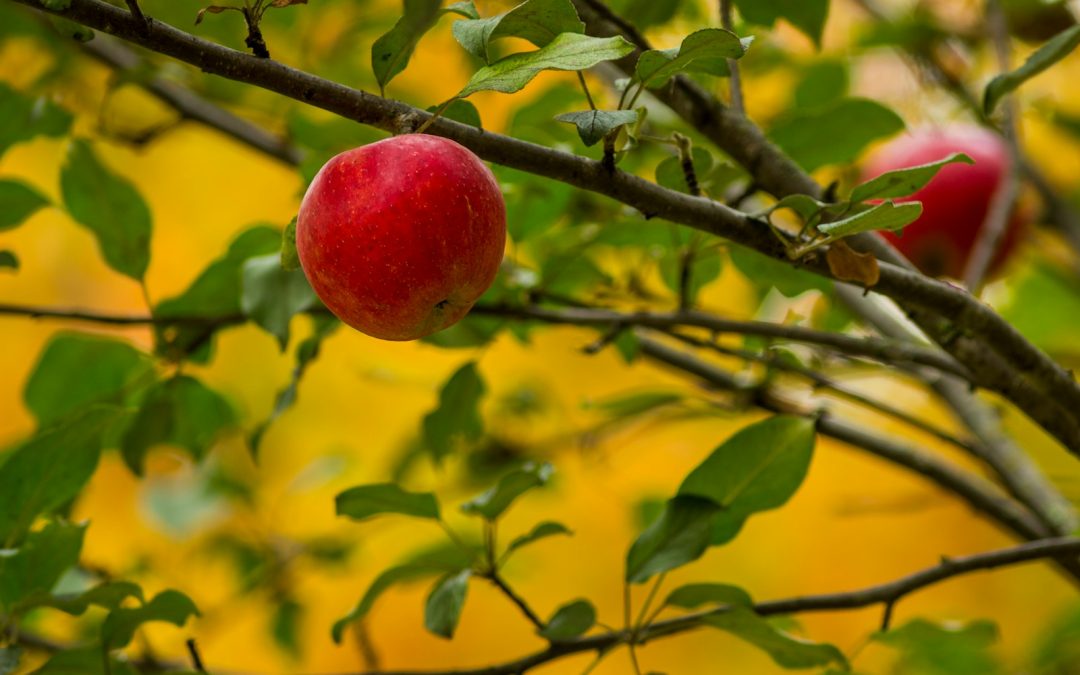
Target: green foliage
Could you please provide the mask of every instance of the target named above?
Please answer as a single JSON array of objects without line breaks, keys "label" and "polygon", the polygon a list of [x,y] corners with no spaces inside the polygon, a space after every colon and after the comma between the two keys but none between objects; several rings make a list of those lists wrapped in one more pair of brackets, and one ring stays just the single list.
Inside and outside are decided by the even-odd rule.
[{"label": "green foliage", "polygon": [[221,395],[191,376],[177,375],[156,384],[148,390],[135,417],[124,433],[121,443],[121,453],[128,467],[136,474],[141,474],[145,458],[151,449],[160,444],[166,444],[184,449],[197,461],[202,459],[221,434],[236,424],[236,414],[230,403]]},{"label": "green foliage", "polygon": [[23,401],[43,428],[96,403],[123,404],[132,400],[134,396],[153,381],[153,367],[146,355],[124,342],[109,338],[79,333],[60,333],[52,338],[40,356],[25,385]]},{"label": "green foliage", "polygon": [[0,157],[15,144],[27,141],[39,136],[55,138],[66,135],[72,123],[72,114],[45,98],[35,99],[25,96],[5,83],[0,83]]},{"label": "green foliage", "polygon": [[471,54],[485,63],[490,63],[488,52],[490,43],[500,38],[509,37],[521,38],[540,48],[545,47],[563,33],[584,33],[584,25],[580,20],[570,0],[527,0],[505,13],[489,18],[456,21],[453,25],[453,34],[456,40]]},{"label": "green foliage", "polygon": [[726,605],[737,607],[752,607],[753,601],[749,594],[741,588],[727,584],[711,583],[696,583],[682,586],[671,592],[664,602],[664,606],[678,607],[684,609],[695,609],[705,604]]},{"label": "green foliage", "polygon": [[117,609],[129,597],[144,603],[144,598],[142,590],[137,584],[121,581],[106,581],[79,593],[53,594],[39,604],[77,616],[83,614],[92,606],[96,606],[109,610]]},{"label": "green foliage", "polygon": [[440,390],[438,406],[424,417],[422,428],[425,445],[438,464],[463,444],[473,443],[482,437],[484,428],[478,405],[487,389],[477,369],[475,361],[470,361],[454,372]]},{"label": "green foliage", "polygon": [[[115,658],[103,653],[100,644],[56,652],[49,659],[40,669],[33,671],[33,675],[138,675],[138,671],[128,661]],[[105,669],[105,658],[109,659],[109,670]]]},{"label": "green foliage", "polygon": [[716,517],[711,545],[723,544],[735,537],[746,518],[755,513],[776,508],[787,502],[801,484],[807,472],[812,455],[815,437],[813,420],[788,416],[776,416],[743,428],[719,446],[685,478],[677,493],[682,496],[693,496],[711,500],[723,511]]},{"label": "green foliage", "polygon": [[633,583],[643,583],[656,574],[666,572],[698,559],[709,546],[714,521],[721,508],[718,504],[709,499],[685,495],[680,495],[666,502],[660,515],[635,541],[628,552],[626,566],[626,581]]},{"label": "green foliage", "polygon": [[850,76],[847,64],[843,61],[823,60],[816,60],[807,64],[794,91],[792,103],[795,109],[806,109],[825,105],[842,98],[848,94]]},{"label": "green foliage", "polygon": [[389,513],[403,514],[423,518],[438,520],[440,516],[439,505],[434,495],[430,493],[417,493],[407,492],[394,483],[385,483],[353,487],[337,495],[335,502],[337,515],[343,515],[358,521],[377,515]]},{"label": "green foliage", "polygon": [[280,257],[281,266],[284,271],[289,272],[295,271],[301,269],[301,265],[296,243],[296,231],[297,219],[294,217],[284,229],[282,233]]},{"label": "green foliage", "polygon": [[383,35],[374,42],[371,49],[371,63],[381,93],[394,77],[405,69],[416,45],[424,34],[433,27],[440,16],[446,13],[453,13],[475,19],[476,12],[472,2],[461,2],[455,3],[445,9],[441,9],[442,0],[403,0],[403,15],[388,33]]},{"label": "green foliage", "polygon": [[58,582],[62,574],[77,563],[85,532],[86,526],[51,521],[40,530],[29,533],[18,549],[5,551],[5,555],[0,556],[0,608],[5,614],[16,615],[35,605],[35,601],[48,594]]},{"label": "green foliage", "polygon": [[60,180],[64,203],[71,216],[94,234],[106,263],[116,271],[136,280],[142,280],[150,261],[150,243],[152,227],[152,218],[149,208],[135,187],[128,181],[110,171],[99,159],[88,141],[76,138],[70,144]]},{"label": "green foliage", "polygon": [[1002,315],[1026,337],[1040,347],[1056,353],[1073,355],[1080,354],[1080,346],[1076,339],[1075,317],[1080,316],[1080,283],[1075,277],[1045,261],[1039,261],[1023,269],[1011,279],[1009,296],[1000,310]]},{"label": "green foliage", "polygon": [[[780,148],[807,171],[812,171],[825,165],[851,162],[871,142],[898,132],[904,128],[904,122],[897,114],[879,103],[867,99],[853,98],[843,98],[818,108],[796,111],[785,118],[770,130],[770,137]],[[821,139],[829,139],[829,143],[823,143]]]},{"label": "green foliage", "polygon": [[795,297],[809,290],[830,291],[832,286],[829,281],[798,267],[792,263],[781,262],[744,247],[732,247],[729,251],[730,261],[747,279],[765,289],[774,288],[786,297]]},{"label": "green foliage", "polygon": [[[454,99],[442,110],[441,117],[472,126],[478,128],[482,128],[482,122],[479,111],[471,101],[459,99]],[[431,106],[426,111],[435,113],[441,106]]]},{"label": "green foliage", "polygon": [[562,33],[546,46],[536,51],[510,55],[482,68],[476,72],[457,96],[466,97],[479,91],[493,91],[505,93],[515,93],[523,88],[543,70],[578,71],[590,68],[604,61],[619,59],[633,51],[633,46],[622,37],[597,38],[573,33]]},{"label": "green foliage", "polygon": [[17,270],[20,264],[17,256],[12,251],[6,250],[0,250],[0,269],[8,269]]},{"label": "green foliage", "polygon": [[283,352],[289,342],[290,322],[293,316],[317,306],[318,300],[302,270],[287,271],[282,267],[280,253],[247,259],[242,265],[242,287],[240,299],[240,307],[245,315],[277,339]]},{"label": "green foliage", "polygon": [[[636,65],[635,78],[649,88],[656,88],[662,86],[675,75],[689,70],[704,63],[705,71],[716,75],[716,62],[724,63],[724,59],[737,59],[743,57],[753,38],[741,39],[729,31],[718,28],[706,28],[692,33],[683,40],[679,48],[663,50],[649,50],[642,53]],[[726,72],[726,63],[722,69]]]},{"label": "green foliage", "polygon": [[508,557],[517,550],[542,539],[557,535],[572,535],[572,531],[561,523],[553,521],[545,521],[538,524],[530,531],[513,539],[507,547],[503,555],[504,558]]},{"label": "green foliage", "polygon": [[502,477],[494,487],[461,505],[462,512],[474,515],[478,515],[489,521],[497,520],[516,499],[527,491],[547,483],[554,471],[553,467],[548,463],[537,464],[529,463],[519,469],[515,470]]},{"label": "green foliage", "polygon": [[944,166],[952,163],[975,164],[974,160],[962,153],[953,153],[943,159],[930,163],[887,172],[858,185],[851,192],[850,201],[858,203],[873,199],[884,199],[908,196],[918,191],[930,182]]},{"label": "green foliage", "polygon": [[101,627],[102,645],[107,650],[122,648],[130,643],[136,630],[143,624],[153,622],[166,622],[182,628],[188,618],[199,615],[198,610],[192,601],[184,594],[174,590],[166,590],[157,595],[149,601],[137,607],[120,607],[113,610],[108,614]]},{"label": "green foliage", "polygon": [[37,211],[49,204],[49,200],[34,189],[23,182],[12,180],[0,180],[0,232],[15,228]]},{"label": "green foliage", "polygon": [[443,577],[433,586],[425,604],[424,622],[427,630],[436,635],[448,639],[452,638],[460,619],[461,612],[463,608],[469,581],[472,574],[471,570],[466,569]]},{"label": "green foliage", "polygon": [[984,112],[989,115],[993,112],[1002,98],[1030,79],[1041,73],[1065,58],[1080,45],[1080,26],[1073,26],[1066,29],[1048,41],[1031,55],[1020,67],[1013,71],[996,76],[986,87],[984,94]]},{"label": "green foliage", "polygon": [[989,650],[998,637],[996,625],[989,621],[975,621],[968,623],[937,624],[923,619],[915,619],[900,627],[874,635],[875,640],[899,650],[900,657],[895,671],[901,673],[918,673],[928,675],[990,675],[1001,671],[996,659]]},{"label": "green foliage", "polygon": [[574,124],[583,143],[587,146],[592,146],[606,136],[622,126],[635,123],[638,118],[638,112],[629,110],[604,111],[600,110],[590,110],[588,111],[574,112],[561,114],[555,117],[555,120]]},{"label": "green foliage", "polygon": [[1036,673],[1047,675],[1072,672],[1080,668],[1080,608],[1073,607],[1050,624],[1048,630],[1043,631],[1037,640],[1036,646],[1031,659]]},{"label": "green foliage", "polygon": [[589,408],[602,412],[611,419],[625,419],[638,416],[666,406],[681,402],[686,398],[684,394],[678,392],[664,391],[645,391],[619,395],[588,404]]},{"label": "green foliage", "polygon": [[833,645],[808,641],[794,637],[780,630],[748,608],[736,606],[721,612],[708,615],[704,620],[705,624],[731,633],[765,651],[777,665],[788,669],[822,667],[834,662],[846,670],[847,661],[842,652]]},{"label": "green foliage", "polygon": [[13,548],[24,538],[37,517],[49,514],[77,496],[96,468],[101,451],[103,434],[120,416],[119,411],[110,407],[92,406],[64,423],[43,429],[14,450],[0,457],[0,548]]},{"label": "green foliage", "polygon": [[586,600],[580,599],[560,606],[546,623],[543,629],[537,632],[540,636],[552,642],[564,642],[579,637],[589,630],[596,622],[596,611],[592,604]]},{"label": "green foliage", "polygon": [[850,236],[858,233],[882,230],[891,231],[899,230],[918,219],[922,212],[922,203],[916,202],[894,203],[890,200],[882,203],[843,219],[817,225],[819,231],[834,238]]},{"label": "green foliage", "polygon": [[829,0],[734,0],[735,5],[741,15],[747,22],[771,27],[779,19],[785,19],[809,37],[819,47],[829,8]]}]

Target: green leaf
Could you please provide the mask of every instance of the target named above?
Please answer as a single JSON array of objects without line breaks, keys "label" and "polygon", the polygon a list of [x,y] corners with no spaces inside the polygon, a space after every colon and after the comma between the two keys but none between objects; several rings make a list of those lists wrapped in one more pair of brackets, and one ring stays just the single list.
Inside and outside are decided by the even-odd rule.
[{"label": "green leaf", "polygon": [[750,23],[766,26],[773,26],[778,19],[784,19],[808,36],[815,44],[820,47],[823,30],[828,16],[829,0],[735,0],[735,5],[743,19]]},{"label": "green leaf", "polygon": [[631,110],[603,111],[597,110],[566,113],[556,116],[555,120],[574,124],[583,143],[587,146],[594,145],[607,135],[622,126],[635,123],[638,117],[638,112]]},{"label": "green leaf", "polygon": [[415,556],[408,562],[385,570],[372,582],[359,602],[346,616],[336,622],[331,629],[334,642],[340,644],[345,630],[349,625],[364,618],[370,611],[378,598],[393,586],[448,572],[458,572],[469,566],[469,561],[463,557],[462,552],[456,546],[448,544],[432,551],[427,551]]},{"label": "green leaf", "polygon": [[[456,99],[447,105],[441,114],[442,117],[478,128],[482,130],[482,122],[479,111],[472,102],[460,99]],[[427,112],[435,113],[440,106],[432,106],[427,108]]]},{"label": "green leaf", "polygon": [[471,571],[466,569],[456,573],[448,575],[439,580],[432,589],[425,603],[425,627],[433,634],[448,639],[452,638],[458,624],[465,599],[469,580],[471,576]]},{"label": "green leaf", "polygon": [[513,552],[521,548],[537,541],[551,536],[560,535],[572,535],[572,531],[561,523],[553,521],[545,521],[538,524],[529,532],[515,538],[507,547],[503,555],[508,556]]},{"label": "green leaf", "polygon": [[113,269],[136,280],[142,279],[149,264],[152,218],[149,208],[135,187],[128,181],[113,173],[99,160],[88,141],[76,138],[70,143],[65,162],[61,171],[61,190],[66,208],[75,221],[89,229],[96,238],[106,263]]},{"label": "green leaf", "polygon": [[453,453],[461,444],[475,442],[483,436],[483,423],[478,406],[487,388],[477,369],[475,361],[470,361],[454,372],[440,390],[438,406],[423,418],[422,428],[425,445],[439,464],[443,458]]},{"label": "green leaf", "polygon": [[503,476],[494,487],[461,505],[461,510],[466,513],[480,516],[489,521],[494,521],[520,496],[529,490],[547,483],[554,471],[552,465],[548,463],[536,464],[531,462]]},{"label": "green leaf", "polygon": [[935,624],[923,619],[915,619],[899,627],[873,636],[874,640],[900,650],[901,654],[897,671],[923,673],[927,675],[989,675],[1003,671],[990,649],[998,637],[998,630],[993,622],[985,620],[962,623]]},{"label": "green leaf", "polygon": [[167,622],[181,628],[191,616],[199,616],[198,610],[190,598],[177,590],[167,590],[160,593],[145,604],[135,608],[122,607],[113,610],[106,616],[101,629],[103,647],[107,650],[122,648],[131,642],[137,628],[146,623],[153,622]]},{"label": "green leaf", "polygon": [[627,364],[632,363],[635,361],[640,352],[640,341],[633,330],[622,330],[615,338],[612,343],[620,355]]},{"label": "green leaf", "polygon": [[19,259],[12,251],[6,250],[0,250],[0,269],[9,268],[16,271],[19,267]]},{"label": "green leaf", "polygon": [[1018,69],[997,76],[990,81],[984,92],[984,112],[988,115],[992,113],[1002,98],[1019,87],[1028,80],[1043,72],[1069,55],[1080,43],[1080,26],[1071,26],[1052,38],[1036,51]]},{"label": "green leaf", "polygon": [[728,250],[730,258],[735,267],[750,281],[765,290],[773,288],[787,297],[795,297],[809,290],[827,292],[831,290],[831,282],[796,266],[792,263],[776,260],[745,247],[733,247]]},{"label": "green leaf", "polygon": [[302,270],[286,271],[282,267],[278,253],[248,259],[243,265],[240,304],[243,313],[265,330],[277,338],[282,352],[288,344],[290,319],[296,314],[308,310],[317,305],[318,301]]},{"label": "green leaf", "polygon": [[[689,194],[690,192],[682,162],[680,156],[672,155],[667,157],[658,164],[655,173],[656,182],[663,187]],[[691,149],[691,159],[693,164],[694,172],[700,186],[715,163],[712,156],[706,149],[696,146]]]},{"label": "green leaf", "polygon": [[689,69],[694,62],[700,60],[710,61],[720,59],[738,59],[743,57],[753,38],[741,39],[732,32],[719,28],[705,28],[692,33],[683,40],[679,48],[663,50],[649,50],[642,53],[638,60],[634,76],[648,88],[656,88],[662,86],[672,77]]},{"label": "green leaf", "polygon": [[191,376],[177,375],[156,385],[148,392],[131,424],[125,432],[121,442],[121,454],[129,467],[136,475],[141,475],[144,459],[151,449],[161,443],[185,449],[196,461],[201,460],[223,432],[236,424],[236,414],[230,403],[222,396]]},{"label": "green leaf", "polygon": [[47,595],[58,582],[62,574],[77,563],[83,542],[86,526],[52,522],[39,531],[29,533],[21,545],[15,549],[2,550],[0,557],[0,606],[6,614],[17,614],[30,607],[19,604],[32,606],[35,596]]},{"label": "green leaf", "polygon": [[69,130],[73,119],[70,113],[45,98],[32,99],[13,89],[5,83],[0,83],[0,157],[14,144],[30,140],[40,135],[55,138],[65,135]]},{"label": "green leaf", "polygon": [[61,333],[52,338],[40,356],[26,383],[23,396],[26,406],[35,416],[40,426],[45,427],[93,403],[123,404],[139,391],[136,385],[143,383],[148,386],[153,380],[153,364],[147,356],[125,342],[101,336],[79,333]]},{"label": "green leaf", "polygon": [[587,408],[597,410],[615,419],[624,419],[640,415],[685,400],[683,393],[659,391],[646,391],[622,395],[587,404]]},{"label": "green leaf", "polygon": [[953,163],[974,164],[974,160],[964,153],[953,153],[943,159],[926,164],[904,168],[884,173],[855,187],[850,196],[849,200],[856,203],[874,199],[884,199],[908,196],[918,191],[930,182],[945,165]]},{"label": "green leaf", "polygon": [[801,484],[807,472],[812,455],[815,440],[814,421],[803,418],[788,416],[776,416],[743,428],[719,446],[685,478],[677,493],[681,496],[691,496],[710,500],[723,510],[715,520],[711,544],[718,545],[733,539],[749,515],[779,507],[788,501]]},{"label": "green leaf", "polygon": [[751,607],[753,603],[751,596],[744,590],[736,586],[716,583],[697,583],[682,586],[672,591],[664,602],[664,606],[672,606],[684,609],[695,609],[705,604],[726,605],[741,607]]},{"label": "green leaf", "polygon": [[282,235],[280,257],[281,266],[284,271],[290,272],[302,269],[296,245],[296,225],[297,219],[294,217],[284,229]]},{"label": "green leaf", "polygon": [[822,107],[794,112],[772,128],[769,135],[772,141],[808,172],[826,165],[852,162],[870,142],[898,132],[904,128],[904,122],[895,112],[875,101],[857,98],[844,98]]},{"label": "green leaf", "polygon": [[899,230],[918,219],[922,212],[922,204],[918,202],[908,202],[897,204],[888,200],[869,209],[840,220],[816,225],[819,231],[834,238],[838,238],[871,231],[894,231]]},{"label": "green leaf", "polygon": [[50,203],[48,199],[30,186],[20,181],[8,180],[0,180],[0,231],[10,230],[19,225],[37,211]]},{"label": "green leaf", "polygon": [[[162,319],[199,316],[211,321],[224,320],[241,315],[241,269],[245,259],[270,254],[280,249],[282,234],[269,226],[255,226],[241,233],[230,245],[225,254],[211,263],[181,295],[159,302],[154,311],[155,317]],[[161,354],[188,354],[207,344],[217,328],[212,325],[185,325],[156,327],[157,351]]]},{"label": "green leaf", "polygon": [[54,595],[42,601],[40,605],[56,609],[75,616],[83,615],[91,605],[110,610],[117,609],[127,598],[134,598],[143,603],[144,599],[141,587],[134,583],[122,581],[106,581],[81,593]]},{"label": "green leaf", "polygon": [[406,491],[394,483],[385,483],[356,486],[341,493],[335,498],[336,514],[345,516],[358,521],[380,514],[395,513],[436,520],[440,518],[439,506],[434,493],[415,493]]},{"label": "green leaf", "polygon": [[797,109],[803,109],[825,105],[843,97],[847,94],[849,87],[849,72],[847,63],[839,60],[814,60],[808,64],[802,73],[793,95],[793,106]]},{"label": "green leaf", "polygon": [[1026,265],[1014,275],[1010,275],[1009,292],[1000,310],[1003,317],[1035,344],[1055,354],[1068,355],[1073,358],[1080,353],[1080,343],[1076,338],[1076,317],[1080,316],[1080,281],[1070,269],[1059,268],[1044,259],[1037,259],[1030,265]]},{"label": "green leaf", "polygon": [[785,197],[761,212],[754,214],[758,217],[764,217],[769,215],[778,210],[788,209],[794,212],[805,222],[816,216],[821,212],[830,206],[807,195],[801,194],[793,194]]},{"label": "green leaf", "polygon": [[624,3],[608,3],[625,19],[637,28],[641,29],[666,23],[675,17],[679,10],[683,0],[665,0],[659,3],[655,0],[629,0]]},{"label": "green leaf", "polygon": [[698,559],[708,548],[714,520],[721,507],[712,500],[688,495],[679,495],[665,503],[663,510],[660,515],[637,539],[628,551],[626,567],[626,580],[631,583],[643,583],[656,574],[671,570]]},{"label": "green leaf", "polygon": [[286,598],[274,608],[270,623],[271,631],[275,644],[288,654],[293,659],[301,658],[302,649],[300,632],[305,609],[303,605],[294,600]]},{"label": "green leaf", "polygon": [[248,438],[253,454],[257,456],[263,436],[271,424],[295,403],[298,395],[299,384],[311,363],[318,357],[323,341],[342,325],[334,316],[312,316],[315,327],[312,335],[298,345],[296,351],[296,363],[289,382],[276,396],[273,410],[267,419],[257,425]]},{"label": "green leaf", "polygon": [[94,645],[64,650],[53,654],[46,663],[37,670],[33,671],[33,675],[139,675],[138,671],[126,660],[109,657],[110,669],[105,671],[103,651],[101,645]]},{"label": "green leaf", "polygon": [[371,64],[381,92],[387,84],[406,67],[416,45],[422,36],[433,27],[440,14],[441,0],[403,0],[403,15],[388,32],[378,38],[373,44],[371,50]]},{"label": "green leaf", "polygon": [[43,430],[14,450],[0,457],[0,548],[12,548],[19,543],[37,517],[49,513],[68,502],[79,493],[96,468],[101,451],[103,434],[120,416],[120,410],[96,406],[66,424],[53,426]]},{"label": "green leaf", "polygon": [[538,633],[542,637],[552,642],[565,642],[581,636],[591,628],[596,623],[596,610],[588,600],[580,599],[560,606]]},{"label": "green leaf", "polygon": [[847,661],[842,652],[833,645],[808,641],[790,635],[778,629],[747,607],[733,607],[726,611],[707,615],[702,619],[705,624],[731,633],[765,651],[779,666],[790,669],[823,667],[834,662],[847,670]]},{"label": "green leaf", "polygon": [[510,55],[478,70],[458,95],[463,98],[479,91],[493,91],[505,93],[518,92],[543,70],[576,71],[585,70],[605,61],[618,59],[632,52],[634,47],[621,36],[598,38],[572,33],[562,33],[546,46],[536,51]]},{"label": "green leaf", "polygon": [[453,24],[452,31],[455,38],[469,53],[489,64],[488,47],[492,41],[505,37],[517,37],[528,41],[541,49],[549,44],[562,33],[584,34],[584,26],[570,0],[527,0],[509,11],[491,18],[457,21]]}]

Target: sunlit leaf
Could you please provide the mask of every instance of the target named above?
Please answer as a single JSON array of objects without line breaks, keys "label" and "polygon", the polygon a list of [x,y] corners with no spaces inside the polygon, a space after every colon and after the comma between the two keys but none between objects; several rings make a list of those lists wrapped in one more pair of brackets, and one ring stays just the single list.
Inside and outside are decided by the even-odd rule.
[{"label": "sunlit leaf", "polygon": [[488,48],[491,42],[499,38],[514,37],[524,39],[541,48],[546,46],[562,33],[584,33],[584,25],[580,20],[570,0],[527,0],[507,12],[493,17],[455,22],[452,29],[454,37],[469,53],[485,62],[489,63]]},{"label": "sunlit leaf", "polygon": [[663,50],[649,50],[642,53],[636,65],[635,77],[649,88],[660,87],[675,75],[685,71],[697,60],[736,59],[743,57],[753,38],[740,39],[736,34],[721,28],[705,28],[692,33],[683,40],[679,48]]},{"label": "sunlit leaf", "polygon": [[916,192],[929,183],[945,165],[952,163],[975,164],[974,160],[962,153],[953,153],[938,161],[891,171],[882,174],[855,187],[850,196],[850,201],[857,203],[873,199],[884,199],[908,196]]}]

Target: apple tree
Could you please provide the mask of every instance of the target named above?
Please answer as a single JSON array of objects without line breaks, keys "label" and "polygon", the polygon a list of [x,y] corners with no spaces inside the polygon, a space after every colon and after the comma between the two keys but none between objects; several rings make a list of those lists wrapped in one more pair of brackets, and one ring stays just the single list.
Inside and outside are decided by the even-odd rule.
[{"label": "apple tree", "polygon": [[[667,665],[646,649],[698,635],[739,641],[762,653],[761,668],[861,672],[866,645],[889,652],[894,673],[1074,672],[1080,668],[1080,547],[1075,485],[1080,475],[1080,349],[1080,202],[1051,150],[1080,143],[1074,100],[1044,83],[1074,66],[1080,28],[1065,0],[887,3],[874,0],[528,0],[524,2],[305,0],[1,0],[0,10],[0,153],[9,156],[0,183],[0,232],[19,236],[49,210],[75,224],[117,281],[139,291],[136,307],[81,304],[98,282],[73,272],[52,279],[65,303],[39,303],[4,286],[64,249],[0,240],[0,319],[48,328],[26,377],[4,382],[30,424],[5,426],[0,466],[0,673],[120,673],[248,669],[253,656],[236,640],[225,665],[199,651],[207,630],[223,631],[235,606],[258,594],[272,606],[266,628],[297,671],[307,651],[357,644],[356,673],[509,674],[532,672],[740,672],[740,666],[689,653]],[[203,540],[206,555],[240,569],[235,598],[203,603],[198,574],[164,586],[152,563],[104,566],[83,550],[109,495],[93,497],[95,479],[116,459],[126,479],[143,486],[166,448],[203,472],[199,487],[173,495],[185,513],[239,503],[254,523],[285,517],[256,497],[260,453],[305,395],[312,371],[350,368],[333,344],[350,335],[352,350],[378,349],[338,318],[379,338],[422,338],[414,348],[456,359],[426,411],[409,417],[407,450],[319,504],[346,526],[336,535],[220,532]],[[773,514],[792,509],[825,442],[849,448],[967,508],[969,522],[991,525],[1008,542],[974,552],[880,532],[860,546],[915,549],[931,558],[870,584],[796,588],[788,595],[762,597],[713,560]],[[161,228],[135,168],[110,160],[112,147],[147,153],[183,125],[197,125],[297,178],[290,212],[238,229],[224,248],[199,252],[181,292],[159,296],[146,283]],[[510,519],[542,494],[558,502],[561,466],[575,462],[573,447],[646,423],[678,431],[688,419],[724,425],[664,493],[617,505],[641,518],[613,559],[602,548],[573,564],[580,592],[529,598],[519,583],[517,561],[581,531],[572,518]],[[556,358],[613,359],[649,384],[589,402],[589,425],[542,423],[553,442],[512,440],[511,426],[543,407],[528,388],[505,395],[485,360],[501,344],[539,356],[538,342],[561,326],[590,337]],[[941,612],[903,613],[909,595],[954,577],[1034,561],[1052,571],[1064,617],[1038,614],[1037,641],[1003,657],[993,621]],[[472,621],[488,649],[462,647],[472,668],[380,662],[376,625],[394,591],[420,583],[424,591],[413,631],[449,642]],[[235,404],[244,377],[226,383],[209,375],[229,334],[257,329],[290,363],[265,416]],[[304,588],[335,572],[377,530],[423,534],[424,545],[333,584],[336,619],[315,624]],[[405,331],[391,321],[457,267],[475,274],[446,313]],[[319,169],[387,137],[413,154],[320,184]],[[865,609],[857,646],[800,627],[797,617]],[[522,621],[513,628],[466,610],[483,587]],[[674,440],[632,460],[614,454],[603,461],[658,472],[678,450]],[[21,175],[59,147],[55,195]],[[157,654],[145,635],[163,622],[186,639],[186,650]],[[158,121],[115,126],[105,108],[153,106]],[[1023,612],[1046,599],[1012,582],[1011,569],[996,577]],[[87,63],[108,71],[104,102],[88,105]],[[158,177],[177,195],[195,192],[200,177],[166,171]],[[228,165],[243,200],[275,199]],[[221,459],[228,444],[244,446],[244,470],[231,472]],[[821,545],[812,556],[840,570],[851,563]],[[556,362],[550,369],[570,384],[585,376]],[[791,566],[793,561],[762,551],[761,566]],[[735,289],[747,302],[740,313],[721,297]],[[473,238],[474,215],[498,231]],[[541,589],[566,573],[537,569]],[[365,407],[352,384],[336,395]],[[930,415],[900,388],[932,402]],[[353,240],[363,226],[385,239]],[[615,588],[615,604],[589,583]]]}]

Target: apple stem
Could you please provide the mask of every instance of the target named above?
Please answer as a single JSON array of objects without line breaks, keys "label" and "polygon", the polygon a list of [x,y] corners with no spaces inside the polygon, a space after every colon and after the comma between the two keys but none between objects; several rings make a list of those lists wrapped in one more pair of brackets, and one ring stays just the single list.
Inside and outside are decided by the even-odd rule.
[{"label": "apple stem", "polygon": [[431,115],[414,133],[420,134],[425,132],[434,122],[438,120],[445,111],[458,97],[453,97],[438,106],[438,107]]}]

